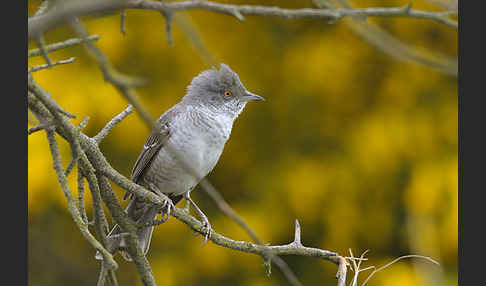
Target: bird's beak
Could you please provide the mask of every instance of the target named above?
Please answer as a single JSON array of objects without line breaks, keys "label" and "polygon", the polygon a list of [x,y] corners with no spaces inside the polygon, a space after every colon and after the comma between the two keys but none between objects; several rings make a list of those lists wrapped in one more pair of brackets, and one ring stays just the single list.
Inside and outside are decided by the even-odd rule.
[{"label": "bird's beak", "polygon": [[246,91],[244,96],[242,96],[240,100],[244,102],[253,101],[263,101],[266,100],[262,97],[258,95],[252,93],[248,91]]}]

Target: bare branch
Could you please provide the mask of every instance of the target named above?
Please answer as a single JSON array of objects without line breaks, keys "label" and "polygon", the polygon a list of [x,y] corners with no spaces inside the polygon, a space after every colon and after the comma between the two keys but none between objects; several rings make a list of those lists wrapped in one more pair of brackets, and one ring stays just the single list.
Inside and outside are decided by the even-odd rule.
[{"label": "bare branch", "polygon": [[93,137],[94,141],[98,144],[104,139],[113,128],[127,116],[132,112],[132,105],[128,105],[128,107],[123,111],[108,122],[105,126],[97,135]]},{"label": "bare branch", "polygon": [[[284,245],[269,246],[267,245],[259,245],[244,241],[239,241],[233,240],[213,231],[209,239],[214,243],[221,246],[232,249],[244,252],[257,254],[264,257],[266,252],[267,251],[275,255],[296,255],[313,257],[334,262],[335,264],[339,264],[338,258],[339,256],[337,253],[326,250],[296,245],[292,243]],[[171,215],[189,226],[192,230],[204,235],[206,231],[205,227],[195,218],[183,210],[175,207]]]},{"label": "bare branch", "polygon": [[31,134],[44,129],[53,125],[52,123],[41,123],[37,125],[38,126],[33,127],[28,130],[28,135],[32,135]]},{"label": "bare branch", "polygon": [[405,7],[387,8],[343,9],[312,9],[308,8],[300,9],[284,9],[276,7],[245,5],[236,5],[224,4],[206,1],[191,1],[169,2],[144,1],[140,0],[117,1],[113,0],[97,1],[96,0],[68,3],[58,8],[55,13],[49,11],[41,15],[32,17],[28,19],[28,38],[32,39],[39,35],[43,32],[63,22],[68,21],[73,17],[97,13],[103,11],[112,11],[124,9],[135,9],[180,12],[180,11],[199,10],[203,10],[231,15],[240,20],[243,15],[247,15],[269,17],[277,17],[290,19],[301,18],[306,18],[328,20],[336,21],[344,17],[354,16],[369,17],[403,17],[425,19],[431,20],[453,28],[457,28],[457,22],[448,18],[449,12],[431,12],[416,10]]},{"label": "bare branch", "polygon": [[[48,53],[62,49],[76,45],[83,43],[86,41],[95,41],[101,38],[97,35],[91,35],[84,39],[74,38],[61,42],[52,44],[45,46],[45,51]],[[28,57],[40,56],[42,54],[40,49],[33,49],[28,52]]]},{"label": "bare branch", "polygon": [[386,268],[399,261],[400,260],[407,258],[419,258],[424,259],[437,265],[441,265],[438,262],[433,259],[432,258],[420,255],[403,255],[405,256],[401,256],[386,264],[374,270],[370,274],[361,285],[362,286],[366,285],[366,284],[373,275],[378,272]]},{"label": "bare branch", "polygon": [[73,57],[70,58],[65,60],[63,60],[49,64],[47,64],[36,66],[29,68],[28,72],[36,72],[43,69],[49,68],[54,66],[66,64],[74,62],[75,58]]}]

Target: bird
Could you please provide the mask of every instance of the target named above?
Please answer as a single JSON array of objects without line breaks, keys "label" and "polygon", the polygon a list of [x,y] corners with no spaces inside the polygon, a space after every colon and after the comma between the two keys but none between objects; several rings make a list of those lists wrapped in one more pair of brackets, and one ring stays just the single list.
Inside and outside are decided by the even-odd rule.
[{"label": "bird", "polygon": [[[123,199],[130,199],[125,211],[132,220],[145,226],[138,229],[137,234],[139,244],[145,256],[148,252],[154,226],[162,221],[156,221],[156,217],[160,212],[166,220],[175,205],[184,197],[198,215],[206,230],[203,245],[210,236],[212,229],[207,217],[190,197],[190,193],[204,177],[210,173],[217,163],[230,136],[235,119],[239,116],[248,102],[253,101],[262,101],[264,98],[247,90],[240,80],[238,74],[227,65],[221,62],[219,69],[213,67],[200,73],[193,78],[181,100],[166,111],[157,119],[135,163],[130,177],[132,181],[144,187],[158,195],[163,201],[162,207],[151,204],[127,192]],[[126,249],[126,242],[118,238],[118,245],[112,248],[113,252],[118,250],[125,260],[131,261],[132,259]],[[119,225],[115,225],[107,238],[117,238],[123,232]],[[97,258],[102,259],[98,252]]]}]

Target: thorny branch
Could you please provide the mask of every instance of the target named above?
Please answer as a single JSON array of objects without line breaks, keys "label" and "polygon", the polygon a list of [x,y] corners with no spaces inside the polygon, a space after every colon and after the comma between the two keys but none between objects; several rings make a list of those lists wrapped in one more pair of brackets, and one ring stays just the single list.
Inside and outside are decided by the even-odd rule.
[{"label": "thorny branch", "polygon": [[40,15],[32,17],[28,19],[28,38],[33,39],[47,30],[53,27],[71,19],[73,17],[93,14],[104,11],[115,11],[123,9],[130,9],[153,10],[161,12],[172,13],[194,10],[203,10],[230,15],[235,17],[239,20],[244,20],[243,15],[247,15],[269,17],[277,17],[290,19],[303,18],[320,19],[335,22],[344,17],[358,16],[363,17],[403,17],[423,19],[428,19],[445,25],[457,29],[457,22],[448,17],[451,13],[450,11],[442,12],[431,12],[412,9],[409,4],[403,7],[385,8],[343,9],[313,9],[309,8],[299,9],[285,9],[277,7],[273,7],[252,5],[235,5],[204,1],[194,1],[164,2],[136,0],[118,1],[113,0],[97,1],[92,0],[69,3],[65,4],[54,12],[49,11]]}]

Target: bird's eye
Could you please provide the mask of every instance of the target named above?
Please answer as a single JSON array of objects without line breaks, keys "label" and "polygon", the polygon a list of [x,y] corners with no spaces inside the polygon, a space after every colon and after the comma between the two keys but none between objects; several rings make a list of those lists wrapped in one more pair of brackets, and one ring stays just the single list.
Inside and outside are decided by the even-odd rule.
[{"label": "bird's eye", "polygon": [[224,96],[227,97],[231,96],[231,92],[229,91],[225,91]]}]

